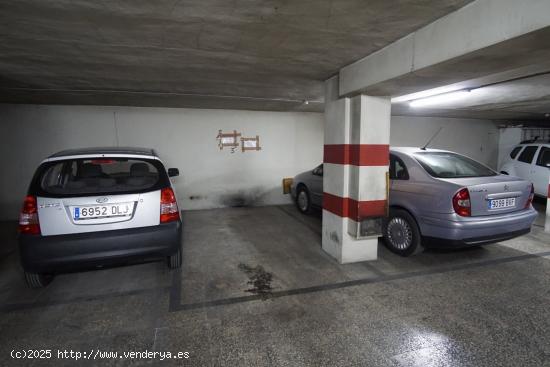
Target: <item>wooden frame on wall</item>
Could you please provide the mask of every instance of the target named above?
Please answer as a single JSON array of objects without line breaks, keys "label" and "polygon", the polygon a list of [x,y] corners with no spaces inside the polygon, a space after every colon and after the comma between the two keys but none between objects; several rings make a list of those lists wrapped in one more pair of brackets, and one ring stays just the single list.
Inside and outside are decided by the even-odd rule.
[{"label": "wooden frame on wall", "polygon": [[232,133],[223,133],[221,129],[219,132],[216,138],[218,141],[218,146],[221,151],[225,147],[231,148],[231,152],[234,152],[235,150],[239,145],[239,141],[238,139],[241,135],[241,133],[239,133],[235,130],[234,129]]},{"label": "wooden frame on wall", "polygon": [[257,151],[261,150],[259,139],[260,138],[257,134],[255,138],[243,137],[241,137],[241,144],[242,152],[249,151]]}]

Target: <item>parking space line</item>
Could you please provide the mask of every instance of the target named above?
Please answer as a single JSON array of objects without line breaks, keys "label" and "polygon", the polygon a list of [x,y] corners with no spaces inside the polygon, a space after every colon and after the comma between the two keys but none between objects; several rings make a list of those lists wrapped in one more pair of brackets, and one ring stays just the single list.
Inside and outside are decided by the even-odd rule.
[{"label": "parking space line", "polygon": [[[170,287],[169,311],[172,312],[177,309],[181,304],[181,297],[182,275],[181,267],[173,270],[171,286]],[[182,262],[183,264],[183,257]]]},{"label": "parking space line", "polygon": [[52,306],[65,305],[95,301],[99,301],[114,298],[132,296],[136,295],[151,294],[164,293],[169,291],[172,287],[167,286],[163,287],[159,287],[126,291],[87,296],[76,297],[68,300],[34,302],[26,303],[16,303],[0,305],[0,313],[4,313],[48,307]]},{"label": "parking space line", "polygon": [[[5,313],[43,308],[47,307],[105,300],[113,298],[150,294],[169,293],[169,312],[175,312],[213,307],[248,302],[266,298],[260,295],[251,295],[185,304],[181,304],[182,274],[181,268],[173,271],[172,282],[171,286],[142,289],[88,296],[84,296],[66,300],[6,304],[0,305],[0,313]],[[293,289],[273,292],[269,298],[276,298],[327,291],[362,285],[379,283],[397,280],[470,269],[480,268],[486,266],[495,265],[550,256],[550,251],[493,259],[466,264],[461,264],[442,268],[430,269],[399,274],[384,275],[373,278],[367,278]]]},{"label": "parking space line", "polygon": [[321,236],[322,234],[322,230],[317,226],[315,226],[310,223],[309,223],[293,213],[284,209],[284,206],[276,206],[276,208],[280,210],[289,216],[305,226],[312,231],[317,235]]},{"label": "parking space line", "polygon": [[536,237],[531,234],[529,234],[525,236],[529,238],[529,239],[542,244],[547,245],[548,245],[548,243]]},{"label": "parking space line", "polygon": [[368,262],[365,262],[364,265],[367,269],[371,271],[377,275],[381,277],[384,276],[388,275],[387,274],[373,265]]},{"label": "parking space line", "polygon": [[[466,264],[462,264],[440,268],[423,270],[406,273],[390,275],[386,275],[374,278],[368,278],[321,285],[273,292],[268,299],[313,293],[340,289],[362,285],[379,283],[417,277],[478,268],[488,266],[540,258],[550,255],[550,251],[536,253],[502,258],[492,259]],[[248,295],[250,296],[235,297],[180,305],[175,309],[170,309],[173,312],[192,310],[234,304],[266,299],[260,295]]]},{"label": "parking space line", "polygon": [[[184,263],[185,257],[185,252],[183,247],[185,244],[182,237],[181,260],[181,267],[172,270],[172,279],[170,288],[169,301],[169,312],[176,310],[181,304],[182,273],[182,267]],[[183,223],[187,223],[186,218],[186,214],[183,210],[179,212]],[[186,231],[184,227],[182,232]],[[184,236],[183,232],[181,236]]]}]

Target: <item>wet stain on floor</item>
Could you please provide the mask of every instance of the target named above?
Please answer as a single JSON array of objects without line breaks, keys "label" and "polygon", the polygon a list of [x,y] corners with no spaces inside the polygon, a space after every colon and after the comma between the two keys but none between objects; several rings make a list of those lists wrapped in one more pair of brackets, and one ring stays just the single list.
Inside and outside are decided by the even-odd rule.
[{"label": "wet stain on floor", "polygon": [[247,283],[253,286],[245,291],[254,294],[260,295],[264,300],[269,298],[272,294],[272,290],[271,283],[273,276],[272,274],[268,272],[260,265],[253,267],[242,263],[237,267],[242,271],[248,276],[249,280]]}]

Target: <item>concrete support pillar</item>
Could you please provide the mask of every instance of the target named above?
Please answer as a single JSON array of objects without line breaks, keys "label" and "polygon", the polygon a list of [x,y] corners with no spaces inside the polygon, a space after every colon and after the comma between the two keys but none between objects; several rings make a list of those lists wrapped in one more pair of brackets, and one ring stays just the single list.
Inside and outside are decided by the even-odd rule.
[{"label": "concrete support pillar", "polygon": [[545,219],[545,232],[546,232],[550,233],[550,175],[549,177],[549,181],[547,195],[546,218]]},{"label": "concrete support pillar", "polygon": [[324,250],[342,263],[348,263],[376,259],[381,220],[387,213],[387,195],[389,155],[389,140],[391,105],[389,98],[360,95],[350,98],[338,98],[338,77],[333,77],[326,82],[325,105],[325,127],[323,201],[323,222],[322,245]]}]

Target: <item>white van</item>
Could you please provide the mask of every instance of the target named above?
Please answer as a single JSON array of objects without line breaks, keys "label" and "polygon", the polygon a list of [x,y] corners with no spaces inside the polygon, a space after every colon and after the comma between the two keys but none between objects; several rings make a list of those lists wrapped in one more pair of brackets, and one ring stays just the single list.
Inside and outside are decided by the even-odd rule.
[{"label": "white van", "polygon": [[510,156],[510,160],[504,163],[500,169],[501,173],[519,177],[527,180],[533,183],[535,194],[542,197],[547,197],[549,188],[550,166],[550,141],[530,140],[522,142],[511,151]]}]

